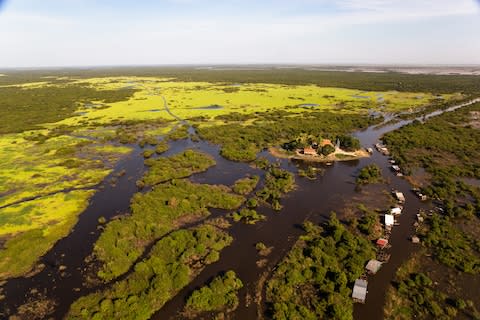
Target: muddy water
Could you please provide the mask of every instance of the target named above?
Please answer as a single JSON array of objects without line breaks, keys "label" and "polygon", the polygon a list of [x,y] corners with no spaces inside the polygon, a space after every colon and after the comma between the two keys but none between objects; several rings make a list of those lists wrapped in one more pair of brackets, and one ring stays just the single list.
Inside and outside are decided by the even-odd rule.
[{"label": "muddy water", "polygon": [[[236,319],[254,319],[265,310],[265,304],[260,304],[262,310],[257,310],[257,305],[253,302],[247,307],[245,303],[247,295],[255,296],[255,286],[264,271],[275,266],[288,251],[302,231],[300,226],[307,219],[316,222],[324,221],[329,215],[331,211],[340,210],[356,195],[354,180],[355,175],[361,167],[371,163],[377,163],[382,169],[385,176],[391,175],[391,187],[403,191],[406,196],[406,203],[404,213],[400,218],[400,226],[394,227],[391,240],[392,246],[392,258],[377,275],[369,278],[369,291],[366,305],[355,305],[355,319],[382,319],[382,308],[385,297],[385,291],[397,268],[415,248],[407,239],[411,236],[413,219],[419,207],[425,206],[409,192],[410,187],[407,182],[390,174],[387,159],[375,151],[372,157],[350,162],[340,162],[327,167],[323,176],[314,181],[297,177],[297,189],[289,194],[282,202],[283,209],[278,213],[264,207],[258,210],[267,216],[267,220],[252,226],[239,223],[233,225],[230,231],[235,240],[232,245],[223,251],[219,262],[206,267],[195,280],[162,308],[153,318],[158,319],[176,318],[183,307],[186,298],[192,291],[208,282],[212,277],[230,269],[235,270],[245,285],[240,294],[240,305],[235,314]],[[4,312],[3,316],[13,314],[18,307],[27,301],[31,289],[36,289],[57,301],[58,306],[53,318],[61,318],[68,310],[69,305],[77,298],[99,288],[88,289],[83,287],[84,279],[82,272],[85,267],[84,259],[92,252],[93,245],[101,232],[97,229],[97,219],[102,216],[109,218],[128,211],[130,199],[137,190],[135,182],[144,172],[142,149],[136,147],[132,154],[119,162],[111,176],[107,178],[100,189],[93,197],[87,210],[80,216],[79,221],[69,236],[59,241],[40,261],[46,266],[41,272],[29,278],[19,278],[8,281],[4,287],[5,299],[0,302],[0,309]],[[189,148],[197,148],[214,156],[218,164],[206,172],[192,176],[192,181],[202,183],[231,185],[234,181],[248,174],[264,175],[262,171],[252,168],[246,164],[228,161],[220,157],[218,147],[204,142],[195,143],[190,140],[183,140],[172,143],[172,148],[163,155],[167,156]],[[404,121],[377,129],[373,128],[356,134],[365,147],[370,147],[386,132],[396,129],[410,122]],[[256,262],[262,258],[257,255],[255,244],[260,241],[274,248],[265,267],[259,268]],[[272,159],[265,151],[262,155],[280,163],[283,168],[296,172],[297,168],[294,162]],[[126,170],[126,175],[118,179],[114,187],[107,182],[120,170]],[[58,270],[61,265],[67,266],[66,274],[62,275]],[[220,210],[214,210],[212,216],[225,214]]]}]

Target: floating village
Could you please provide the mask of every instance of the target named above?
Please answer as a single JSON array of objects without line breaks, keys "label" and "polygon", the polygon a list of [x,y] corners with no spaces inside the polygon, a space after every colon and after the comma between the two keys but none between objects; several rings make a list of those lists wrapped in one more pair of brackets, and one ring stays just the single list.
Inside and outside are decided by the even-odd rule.
[{"label": "floating village", "polygon": [[[353,301],[359,303],[365,303],[368,291],[368,276],[373,276],[380,270],[383,264],[388,263],[391,256],[389,250],[391,247],[390,240],[394,227],[400,225],[397,219],[402,214],[406,200],[404,193],[398,190],[392,189],[391,194],[395,200],[395,204],[383,213],[383,229],[382,236],[376,240],[377,252],[376,258],[368,261],[366,265],[364,274],[354,282],[352,297]],[[391,158],[389,160],[391,172],[401,178],[403,175],[401,167]],[[416,231],[425,218],[425,213],[421,209],[416,215],[416,220],[414,225]],[[382,144],[378,143],[374,145],[376,150],[385,156],[391,156],[388,148]],[[412,191],[421,201],[427,201],[427,196],[421,193],[420,188],[413,188]],[[413,244],[420,244],[420,238],[414,234],[410,239]],[[368,147],[367,151],[373,154],[373,149]]]}]

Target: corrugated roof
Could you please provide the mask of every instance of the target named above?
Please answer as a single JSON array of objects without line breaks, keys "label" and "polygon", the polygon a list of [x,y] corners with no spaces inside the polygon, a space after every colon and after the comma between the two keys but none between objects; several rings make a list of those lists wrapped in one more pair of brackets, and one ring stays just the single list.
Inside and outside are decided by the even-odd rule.
[{"label": "corrugated roof", "polygon": [[385,217],[385,225],[388,226],[393,226],[394,224],[394,216],[389,214],[386,214]]},{"label": "corrugated roof", "polygon": [[367,271],[373,274],[377,273],[379,269],[380,269],[382,264],[380,261],[372,259],[367,263],[366,268]]},{"label": "corrugated roof", "polygon": [[368,284],[366,280],[361,279],[357,279],[355,282],[352,294],[352,298],[360,301],[363,302],[366,300],[367,290],[367,286]]}]

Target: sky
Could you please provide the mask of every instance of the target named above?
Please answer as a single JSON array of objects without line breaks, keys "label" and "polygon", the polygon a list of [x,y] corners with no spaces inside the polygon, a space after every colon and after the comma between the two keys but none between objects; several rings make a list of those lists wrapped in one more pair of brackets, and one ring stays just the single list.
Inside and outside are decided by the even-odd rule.
[{"label": "sky", "polygon": [[282,64],[480,64],[480,0],[156,0],[0,0],[0,67],[37,67],[60,66],[205,64],[254,64],[259,63]]}]

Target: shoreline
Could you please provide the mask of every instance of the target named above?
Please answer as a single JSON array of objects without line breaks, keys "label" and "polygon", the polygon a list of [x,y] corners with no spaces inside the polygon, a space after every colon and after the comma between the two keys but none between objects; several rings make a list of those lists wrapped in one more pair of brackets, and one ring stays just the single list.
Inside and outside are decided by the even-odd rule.
[{"label": "shoreline", "polygon": [[[282,149],[278,147],[271,147],[267,149],[271,155],[277,158],[285,159],[289,159],[300,160],[307,162],[313,162],[322,163],[342,161],[348,161],[357,160],[363,158],[367,158],[371,156],[366,150],[361,149],[354,152],[338,151],[338,150],[330,155],[326,156],[322,156],[318,155],[316,156],[304,155],[297,152],[293,155],[289,155]],[[340,158],[336,156],[341,155],[343,156]]]}]

